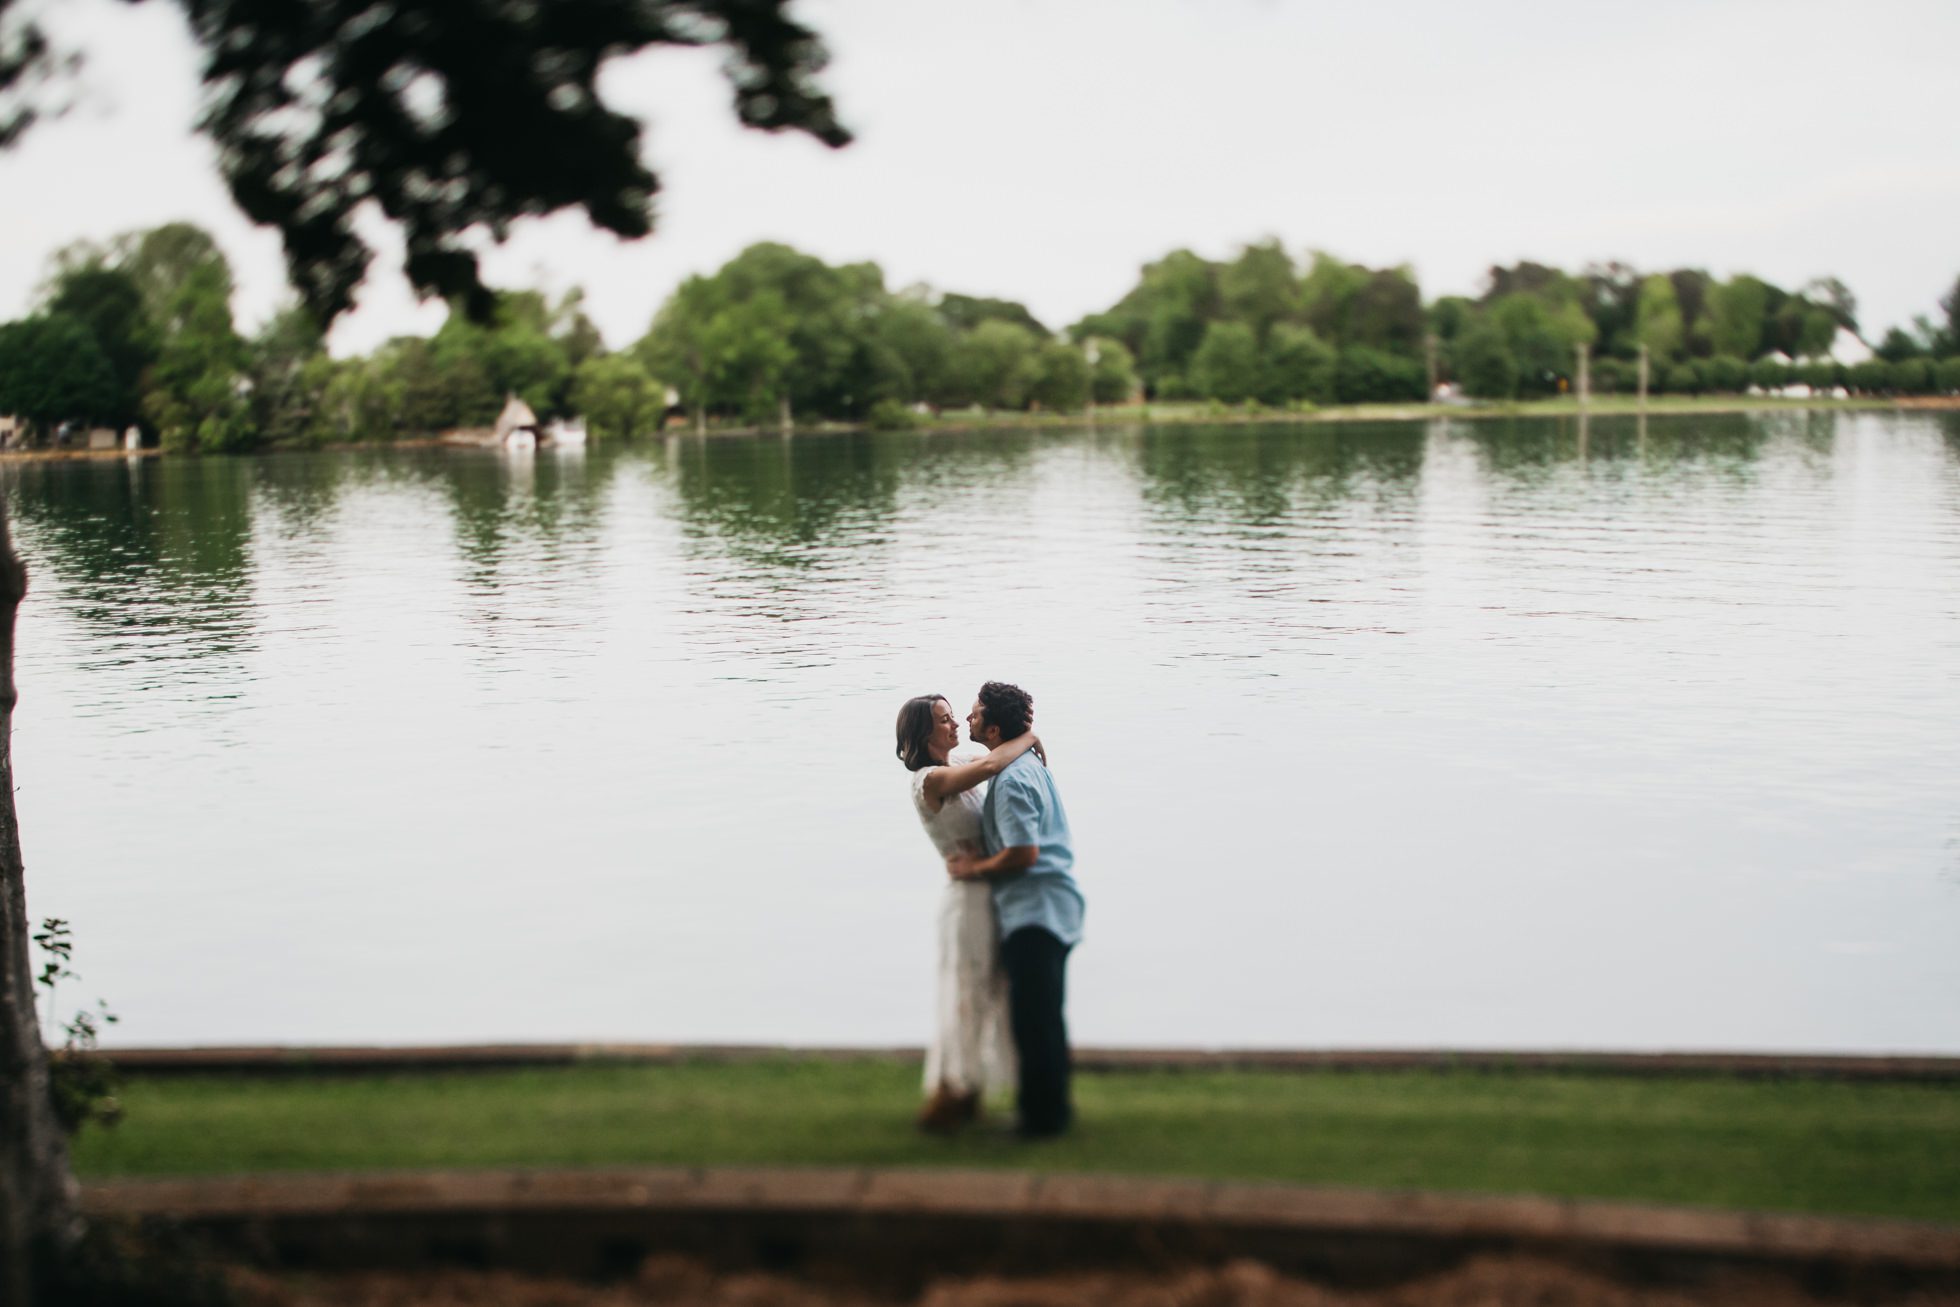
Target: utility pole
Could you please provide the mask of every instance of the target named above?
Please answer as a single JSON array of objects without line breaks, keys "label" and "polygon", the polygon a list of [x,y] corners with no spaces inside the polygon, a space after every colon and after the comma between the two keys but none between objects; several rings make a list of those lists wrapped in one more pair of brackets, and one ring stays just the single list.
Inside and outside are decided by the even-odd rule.
[{"label": "utility pole", "polygon": [[1438,338],[1433,332],[1425,335],[1424,341],[1427,382],[1427,400],[1431,403],[1435,402],[1439,379],[1438,354]]},{"label": "utility pole", "polygon": [[1646,410],[1649,385],[1649,352],[1647,344],[1643,343],[1639,346],[1638,367],[1638,408],[1643,414]]},{"label": "utility pole", "polygon": [[1590,395],[1589,360],[1589,347],[1583,343],[1575,346],[1575,384],[1579,408],[1582,413],[1588,408]]}]

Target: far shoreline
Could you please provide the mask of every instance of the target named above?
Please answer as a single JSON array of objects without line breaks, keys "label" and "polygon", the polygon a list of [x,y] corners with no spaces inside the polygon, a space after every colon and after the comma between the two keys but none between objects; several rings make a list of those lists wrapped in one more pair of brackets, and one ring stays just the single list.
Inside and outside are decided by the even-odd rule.
[{"label": "far shoreline", "polygon": [[[1944,396],[1790,399],[1761,396],[1651,396],[1644,405],[1633,396],[1596,396],[1583,406],[1572,396],[1510,402],[1382,403],[1297,409],[1186,403],[1108,405],[1069,413],[988,411],[925,415],[905,426],[883,427],[860,421],[823,420],[794,424],[787,433],[775,425],[711,426],[703,430],[678,423],[656,433],[594,441],[598,445],[628,446],[650,440],[822,436],[861,433],[935,435],[1000,431],[1093,430],[1101,427],[1307,425],[1346,423],[1413,423],[1447,419],[1471,421],[1530,418],[1726,416],[1782,412],[1912,413],[1917,412],[1960,412],[1960,395]],[[136,458],[195,458],[417,449],[502,452],[494,445],[437,435],[382,440],[272,446],[226,455],[145,447],[137,450],[45,449],[0,451],[0,465],[58,462],[97,462]]]}]

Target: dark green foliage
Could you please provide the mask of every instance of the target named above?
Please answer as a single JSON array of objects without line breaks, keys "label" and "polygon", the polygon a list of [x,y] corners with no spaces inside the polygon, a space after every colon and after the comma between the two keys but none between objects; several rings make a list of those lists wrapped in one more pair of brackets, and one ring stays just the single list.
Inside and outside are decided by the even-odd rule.
[{"label": "dark green foliage", "polygon": [[1915,395],[1928,393],[1932,388],[1933,377],[1932,366],[1925,358],[1909,358],[1890,363],[1891,379],[1891,389],[1898,394]]},{"label": "dark green foliage", "polygon": [[1749,380],[1752,385],[1767,390],[1779,389],[1792,383],[1795,378],[1795,370],[1791,365],[1766,359],[1749,365]]},{"label": "dark green foliage", "polygon": [[945,324],[956,331],[969,331],[984,322],[993,321],[1006,322],[1023,328],[1038,336],[1046,337],[1050,334],[1047,328],[1037,320],[1025,306],[1014,301],[949,293],[939,298],[938,311]]},{"label": "dark green foliage", "polygon": [[1656,389],[1667,393],[1689,395],[1702,393],[1703,379],[1697,368],[1691,363],[1684,362],[1671,365],[1660,371],[1657,378],[1660,383]]},{"label": "dark green foliage", "polygon": [[1127,347],[1115,339],[1095,338],[1096,359],[1093,368],[1093,397],[1097,404],[1111,404],[1128,402],[1136,392],[1139,382],[1133,357]]},{"label": "dark green foliage", "polygon": [[112,367],[90,331],[80,320],[63,315],[46,315],[0,325],[0,412],[15,413],[46,432],[62,421],[105,419],[116,413],[121,392]]},{"label": "dark green foliage", "polygon": [[867,425],[874,430],[896,431],[909,430],[918,426],[920,422],[919,416],[897,399],[885,398],[874,402],[867,416]]},{"label": "dark green foliage", "polygon": [[1261,342],[1274,324],[1297,316],[1300,306],[1300,288],[1293,262],[1276,239],[1244,247],[1238,258],[1219,269],[1218,282],[1222,313],[1231,320],[1249,325]]},{"label": "dark green foliage", "polygon": [[1336,399],[1344,404],[1423,401],[1426,397],[1426,377],[1422,364],[1365,347],[1342,349],[1337,356],[1335,382]]},{"label": "dark green foliage", "polygon": [[1750,378],[1749,365],[1739,358],[1725,355],[1720,355],[1701,362],[1700,367],[1704,390],[1709,393],[1738,394],[1747,388]]},{"label": "dark green foliage", "polygon": [[1933,368],[1933,387],[1937,393],[1950,394],[1960,393],[1960,355],[1938,361]]},{"label": "dark green foliage", "polygon": [[1892,365],[1880,357],[1852,365],[1845,370],[1844,384],[1854,392],[1866,395],[1879,395],[1891,392],[1893,381]]},{"label": "dark green foliage", "polygon": [[49,314],[73,319],[88,328],[115,378],[115,392],[110,408],[100,416],[118,427],[134,421],[141,411],[141,374],[156,358],[158,347],[157,328],[146,308],[138,285],[130,273],[95,262],[58,273],[46,308]]},{"label": "dark green foliage", "polygon": [[1082,350],[1061,340],[1048,340],[1041,344],[1032,362],[1028,393],[1030,403],[1044,410],[1055,412],[1075,412],[1085,408],[1089,399],[1091,376],[1089,363]]},{"label": "dark green foliage", "polygon": [[182,0],[205,58],[203,74],[209,97],[202,126],[218,145],[221,169],[240,208],[255,221],[280,228],[292,282],[322,322],[347,309],[373,255],[352,227],[355,210],[371,202],[402,227],[408,277],[418,289],[457,300],[479,320],[493,310],[465,236],[474,229],[500,237],[518,219],[581,206],[595,225],[630,238],[647,233],[658,179],[641,161],[639,122],[605,103],[599,77],[608,59],[651,47],[724,45],[740,120],[756,128],[803,130],[833,146],[849,140],[813,79],[827,58],[815,34],[786,15],[784,0],[477,0],[465,5],[439,0],[324,0],[286,5],[240,0]]},{"label": "dark green foliage", "polygon": [[1277,323],[1268,335],[1261,361],[1261,371],[1257,396],[1263,402],[1276,405],[1299,400],[1323,406],[1335,402],[1337,359],[1336,351],[1306,327],[1291,323]]},{"label": "dark green foliage", "polygon": [[1599,357],[1591,362],[1590,383],[1594,392],[1600,394],[1634,394],[1638,388],[1638,369],[1636,364],[1609,357]]},{"label": "dark green foliage", "polygon": [[1455,378],[1468,396],[1489,399],[1513,399],[1518,394],[1519,372],[1517,360],[1500,329],[1488,322],[1481,322],[1461,336],[1451,348],[1451,360]]},{"label": "dark green foliage", "polygon": [[1801,364],[1796,369],[1796,377],[1800,382],[1816,391],[1827,391],[1844,384],[1843,369],[1839,364],[1827,360]]},{"label": "dark green foliage", "polygon": [[255,432],[268,444],[308,444],[323,440],[326,394],[336,368],[326,353],[323,335],[308,309],[296,306],[277,314],[248,345],[247,370],[250,380],[250,415]]},{"label": "dark green foliage", "polygon": [[590,436],[595,439],[619,438],[658,433],[666,404],[663,389],[646,371],[636,356],[629,353],[590,357],[576,367],[570,389],[570,408],[585,419]]},{"label": "dark green foliage", "polygon": [[1259,388],[1261,381],[1259,345],[1253,327],[1247,323],[1222,321],[1209,324],[1191,365],[1191,380],[1201,397],[1237,404],[1253,396]]},{"label": "dark green foliage", "polygon": [[1017,410],[1026,404],[1040,342],[1031,331],[1008,322],[986,321],[963,339],[958,354],[959,389],[970,401],[988,409]]},{"label": "dark green foliage", "polygon": [[245,448],[257,440],[245,395],[249,388],[246,345],[234,329],[229,304],[230,278],[221,265],[201,264],[191,270],[169,304],[165,316],[167,332],[145,396],[146,413],[166,449],[201,452],[230,452]]},{"label": "dark green foliage", "polygon": [[1887,332],[1873,352],[1882,360],[1893,363],[1923,357],[1926,352],[1924,345],[1910,333],[1895,326]]}]

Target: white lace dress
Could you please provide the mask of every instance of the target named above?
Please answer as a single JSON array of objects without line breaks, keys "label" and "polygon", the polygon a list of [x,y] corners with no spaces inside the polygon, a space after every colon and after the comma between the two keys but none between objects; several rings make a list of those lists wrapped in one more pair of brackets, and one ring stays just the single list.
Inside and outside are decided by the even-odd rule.
[{"label": "white lace dress", "polygon": [[[991,890],[987,882],[946,880],[940,907],[936,1031],[926,1059],[924,1081],[928,1093],[943,1082],[957,1092],[984,1092],[1014,1084],[1015,1060],[1008,1015],[1006,976],[1000,964],[997,922]],[[931,767],[912,773],[910,790],[922,825],[942,859],[958,851],[962,842],[979,852],[983,788],[949,796],[935,813],[923,789]],[[944,864],[934,864],[943,879]]]}]

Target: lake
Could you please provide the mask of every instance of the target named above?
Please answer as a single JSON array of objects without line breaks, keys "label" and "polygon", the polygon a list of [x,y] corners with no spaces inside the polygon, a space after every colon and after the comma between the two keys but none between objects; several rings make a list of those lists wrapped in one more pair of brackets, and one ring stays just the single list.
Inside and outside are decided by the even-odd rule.
[{"label": "lake", "polygon": [[938,865],[911,812],[891,726],[905,697],[944,692],[962,717],[984,678],[1027,686],[1075,829],[1089,931],[1071,966],[1071,1033],[1086,1045],[1960,1051],[1960,414],[1775,413],[1741,416],[1189,427],[668,440],[531,456],[435,449],[7,464],[0,472],[32,590],[21,611],[15,753],[31,912],[73,922],[78,973],[58,1002],[110,1002],[118,1044],[571,1040],[917,1044],[929,1035]]}]

